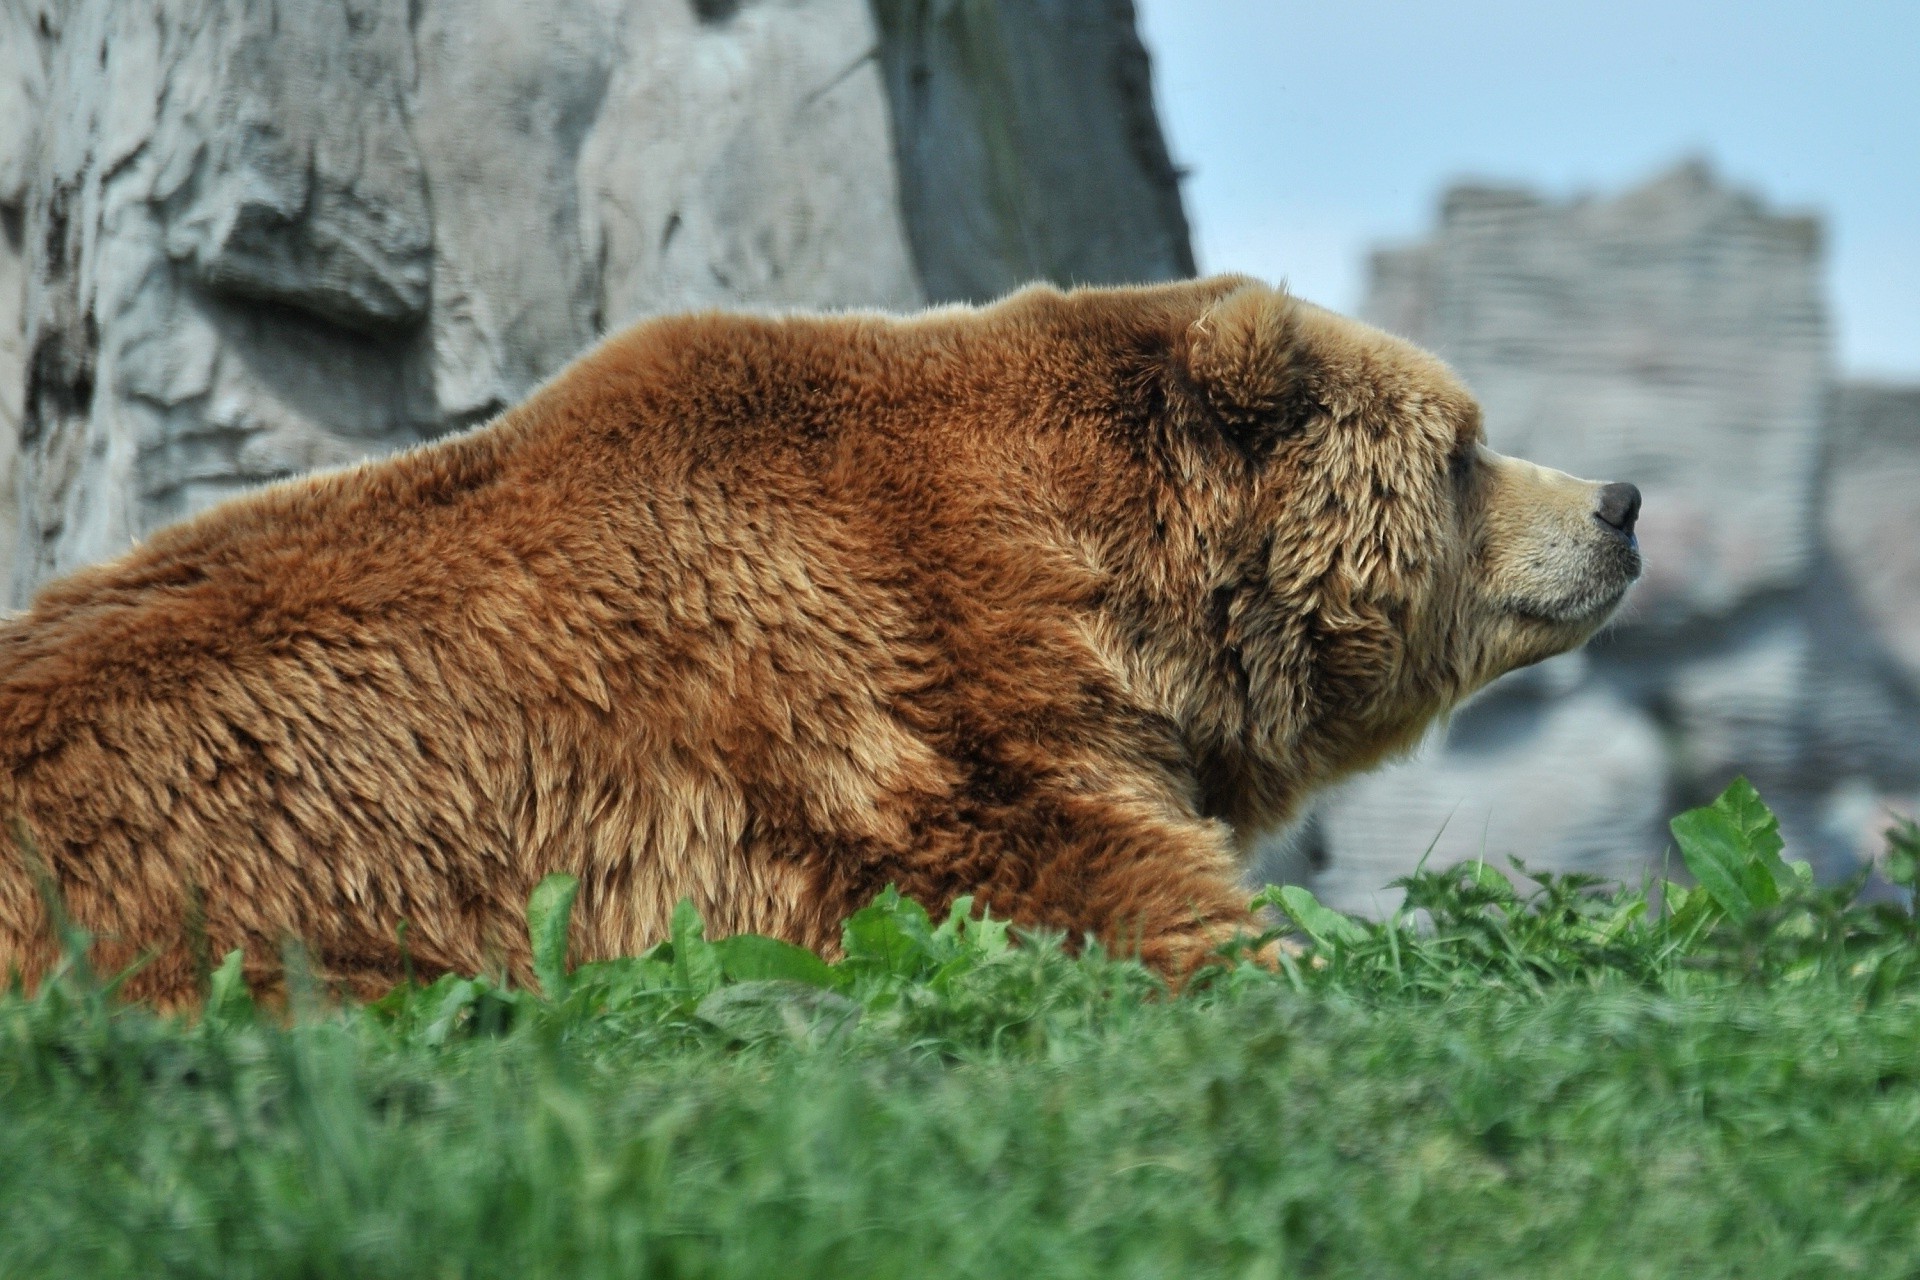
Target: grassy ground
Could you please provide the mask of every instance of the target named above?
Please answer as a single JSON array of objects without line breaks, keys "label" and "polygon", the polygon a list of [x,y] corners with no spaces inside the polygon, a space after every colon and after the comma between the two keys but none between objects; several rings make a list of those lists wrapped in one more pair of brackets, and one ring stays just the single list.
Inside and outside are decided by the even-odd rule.
[{"label": "grassy ground", "polygon": [[[562,964],[570,885],[549,881],[528,910],[545,996],[457,978],[350,1009],[314,1006],[290,1020],[255,1014],[230,967],[212,975],[207,1016],[191,1026],[122,1006],[79,969],[32,996],[0,997],[0,1276],[1321,1276],[1906,1275],[1920,1268],[1920,936],[1908,911],[1810,888],[1787,862],[1759,802],[1737,791],[1674,826],[1698,889],[1610,891],[1553,879],[1524,899],[1483,865],[1413,877],[1410,915],[1373,926],[1330,914],[1296,890],[1270,897],[1311,950],[1278,975],[1229,962],[1176,998],[1132,964],[1080,956],[959,916],[936,928],[911,904],[885,899],[848,923],[849,959],[833,969],[766,940],[706,942],[690,912],[650,956],[567,972]],[[1910,830],[1894,847],[1888,870],[1910,883],[1920,842]]]}]

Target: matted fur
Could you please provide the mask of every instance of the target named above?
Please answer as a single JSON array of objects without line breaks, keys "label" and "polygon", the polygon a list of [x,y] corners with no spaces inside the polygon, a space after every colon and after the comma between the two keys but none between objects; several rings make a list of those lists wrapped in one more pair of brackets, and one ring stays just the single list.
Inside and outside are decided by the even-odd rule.
[{"label": "matted fur", "polygon": [[[762,931],[831,953],[841,919],[891,882],[937,912],[965,892],[1001,917],[1098,938],[1177,975],[1247,920],[1236,861],[1250,834],[1283,819],[1310,789],[1410,742],[1434,715],[1498,673],[1576,644],[1600,622],[1639,567],[1629,545],[1591,519],[1594,486],[1499,458],[1481,446],[1477,407],[1441,364],[1411,346],[1242,278],[1132,289],[1023,292],[993,306],[910,317],[696,315],[648,321],[606,340],[493,425],[389,459],[272,486],[163,531],[118,560],[54,583],[0,634],[0,811],[25,822],[43,870],[113,967],[151,950],[133,993],[190,1000],[200,954],[245,947],[250,979],[270,982],[284,938],[299,937],[326,974],[364,993],[401,976],[400,923],[417,972],[527,966],[522,904],[547,872],[579,876],[575,959],[632,953],[661,938],[674,902],[691,896],[715,933]],[[53,955],[32,858],[0,855],[0,965],[43,974]]]}]

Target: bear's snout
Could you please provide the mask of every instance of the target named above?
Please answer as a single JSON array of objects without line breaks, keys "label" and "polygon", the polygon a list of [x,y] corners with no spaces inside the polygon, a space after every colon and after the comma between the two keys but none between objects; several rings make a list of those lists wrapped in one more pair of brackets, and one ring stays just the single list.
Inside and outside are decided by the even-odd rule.
[{"label": "bear's snout", "polygon": [[1631,539],[1642,502],[1640,491],[1632,483],[1614,482],[1602,486],[1596,496],[1595,515],[1597,519]]}]

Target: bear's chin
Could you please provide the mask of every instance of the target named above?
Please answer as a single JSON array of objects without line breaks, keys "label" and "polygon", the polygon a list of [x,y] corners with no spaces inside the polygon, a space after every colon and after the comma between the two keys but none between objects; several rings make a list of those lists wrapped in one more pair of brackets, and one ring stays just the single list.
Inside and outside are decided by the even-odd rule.
[{"label": "bear's chin", "polygon": [[1494,653],[1505,652],[1507,661],[1497,663],[1488,680],[1560,655],[1583,645],[1614,618],[1634,580],[1621,584],[1598,586],[1580,596],[1544,602],[1517,600],[1503,602],[1508,643],[1496,646]]},{"label": "bear's chin", "polygon": [[1565,643],[1568,649],[1584,641],[1611,619],[1642,572],[1642,560],[1636,544],[1624,539],[1606,545],[1593,559],[1582,578],[1565,590],[1548,595],[1513,596],[1501,602],[1503,611],[1529,622],[1568,630],[1572,637]]}]

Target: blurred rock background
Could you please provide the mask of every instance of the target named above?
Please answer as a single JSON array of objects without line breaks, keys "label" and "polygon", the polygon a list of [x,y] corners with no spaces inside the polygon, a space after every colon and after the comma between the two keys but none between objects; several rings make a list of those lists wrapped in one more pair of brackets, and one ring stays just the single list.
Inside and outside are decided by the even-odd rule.
[{"label": "blurred rock background", "polygon": [[[989,297],[1037,276],[1068,283],[1174,278],[1193,272],[1188,230],[1128,0],[245,0],[0,0],[0,570],[16,606],[40,583],[252,484],[409,445],[489,418],[605,331],[645,314],[696,306],[899,308]],[[1462,186],[1447,193],[1431,237],[1374,256],[1366,317],[1440,351],[1484,398],[1493,444],[1587,476],[1639,482],[1649,571],[1620,624],[1586,651],[1503,680],[1405,762],[1352,782],[1269,845],[1262,867],[1361,911],[1391,904],[1381,886],[1419,860],[1517,853],[1538,864],[1629,877],[1663,856],[1665,816],[1745,771],[1782,812],[1797,853],[1837,876],[1874,850],[1886,812],[1920,798],[1920,389],[1847,383],[1835,376],[1816,218],[1775,210],[1690,162],[1620,196],[1555,203],[1520,189]]]}]

